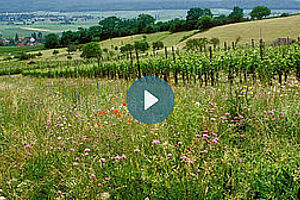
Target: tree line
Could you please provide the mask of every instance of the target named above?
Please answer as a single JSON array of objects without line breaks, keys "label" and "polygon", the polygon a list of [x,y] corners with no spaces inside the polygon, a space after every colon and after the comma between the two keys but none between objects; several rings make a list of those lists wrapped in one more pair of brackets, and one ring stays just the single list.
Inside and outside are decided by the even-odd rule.
[{"label": "tree line", "polygon": [[[227,17],[226,15],[214,16],[209,8],[202,9],[200,8],[191,8],[187,13],[186,19],[181,19],[177,18],[164,22],[157,22],[153,16],[146,14],[140,14],[137,18],[131,19],[124,19],[113,16],[105,18],[99,22],[99,25],[88,28],[79,28],[76,32],[68,31],[62,33],[61,37],[55,34],[50,34],[46,36],[45,48],[49,48],[66,47],[70,45],[83,44],[91,42],[97,42],[111,38],[128,36],[137,34],[150,33],[165,31],[176,32],[193,30],[197,29],[203,31],[213,27],[233,23],[242,22],[250,19],[244,17],[244,10],[239,7],[234,7],[232,12]],[[272,10],[264,6],[256,6],[250,14],[252,19],[261,19],[270,15]]]}]

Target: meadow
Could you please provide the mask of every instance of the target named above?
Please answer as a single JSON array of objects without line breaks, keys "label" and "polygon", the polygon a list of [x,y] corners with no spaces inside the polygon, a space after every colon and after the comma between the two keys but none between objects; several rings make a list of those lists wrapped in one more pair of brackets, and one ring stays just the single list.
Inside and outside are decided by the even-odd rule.
[{"label": "meadow", "polygon": [[[169,51],[168,59],[161,55],[144,57],[140,61],[127,59],[104,62],[99,65],[93,60],[61,62],[40,61],[34,65],[27,65],[21,62],[15,66],[5,67],[5,62],[1,68],[1,73],[10,75],[0,76],[0,163],[0,198],[5,199],[295,199],[299,199],[300,185],[300,129],[299,78],[299,44],[278,47],[258,46],[252,49],[207,49],[203,52],[179,54]],[[141,75],[155,75],[168,80],[175,94],[175,106],[173,112],[164,122],[154,125],[145,125],[133,119],[128,112],[126,105],[126,94],[130,85]]]}]

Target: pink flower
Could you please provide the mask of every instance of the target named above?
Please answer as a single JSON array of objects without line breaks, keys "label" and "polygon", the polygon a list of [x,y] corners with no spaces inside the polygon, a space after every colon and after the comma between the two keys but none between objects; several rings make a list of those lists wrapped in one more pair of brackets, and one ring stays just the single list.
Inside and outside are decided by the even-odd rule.
[{"label": "pink flower", "polygon": [[211,102],[208,103],[212,106],[215,106],[215,103]]},{"label": "pink flower", "polygon": [[270,118],[265,118],[266,121],[270,120],[268,119]]},{"label": "pink flower", "polygon": [[91,178],[96,178],[96,175],[95,174],[91,174]]},{"label": "pink flower", "polygon": [[186,160],[189,159],[185,156],[182,156],[181,158],[182,160]]},{"label": "pink flower", "polygon": [[29,156],[33,155],[29,152],[27,152],[27,155]]},{"label": "pink flower", "polygon": [[122,156],[122,159],[126,159],[127,158],[125,154],[122,154],[121,158]]},{"label": "pink flower", "polygon": [[116,157],[115,155],[115,160],[117,160],[117,161],[121,159],[122,157],[118,155]]},{"label": "pink flower", "polygon": [[59,190],[58,193],[60,195],[63,193]]},{"label": "pink flower", "polygon": [[203,130],[203,133],[208,133],[210,131],[207,130]]},{"label": "pink flower", "polygon": [[76,150],[74,148],[70,148],[70,151],[73,152]]},{"label": "pink flower", "polygon": [[168,157],[172,157],[172,154],[170,153],[167,154]]},{"label": "pink flower", "polygon": [[159,140],[155,140],[151,143],[154,144],[160,144],[160,141]]},{"label": "pink flower", "polygon": [[89,153],[84,153],[84,156],[89,156]]},{"label": "pink flower", "polygon": [[75,160],[78,161],[81,159],[78,157],[76,157]]},{"label": "pink flower", "polygon": [[226,120],[228,118],[223,116],[221,118],[222,120]]},{"label": "pink flower", "polygon": [[83,151],[86,153],[91,151],[91,150],[87,148]]},{"label": "pink flower", "polygon": [[101,162],[104,163],[106,162],[106,159],[105,158],[101,158]]},{"label": "pink flower", "polygon": [[25,147],[26,148],[28,149],[32,147],[31,146],[30,144],[26,144]]},{"label": "pink flower", "polygon": [[202,136],[200,134],[196,134],[195,136],[196,138],[200,138]]},{"label": "pink flower", "polygon": [[74,162],[73,165],[74,166],[78,166],[78,162]]},{"label": "pink flower", "polygon": [[215,137],[216,137],[218,136],[219,135],[213,132],[210,133]]},{"label": "pink flower", "polygon": [[226,112],[228,113],[225,113],[226,116],[230,116],[230,113]]},{"label": "pink flower", "polygon": [[183,144],[183,142],[179,142],[176,144],[181,145]]},{"label": "pink flower", "polygon": [[137,153],[141,151],[139,149],[135,149],[135,150],[133,151]]},{"label": "pink flower", "polygon": [[227,146],[224,146],[225,151],[227,148]]},{"label": "pink flower", "polygon": [[110,179],[110,177],[106,177],[105,180],[105,181],[109,181]]},{"label": "pink flower", "polygon": [[204,138],[208,138],[211,137],[207,134],[203,134],[202,137]]},{"label": "pink flower", "polygon": [[212,121],[213,121],[217,120],[214,118],[209,119]]},{"label": "pink flower", "polygon": [[238,162],[240,162],[241,164],[242,160],[241,157],[240,159],[239,157]]},{"label": "pink flower", "polygon": [[200,152],[202,153],[206,153],[204,154],[208,153],[208,150],[204,150],[202,151]]}]

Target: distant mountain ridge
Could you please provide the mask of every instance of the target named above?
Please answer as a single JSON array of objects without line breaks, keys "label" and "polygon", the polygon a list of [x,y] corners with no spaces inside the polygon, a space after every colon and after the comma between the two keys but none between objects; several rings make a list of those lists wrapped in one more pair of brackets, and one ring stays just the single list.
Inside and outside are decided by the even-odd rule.
[{"label": "distant mountain ridge", "polygon": [[264,5],[269,7],[272,9],[300,9],[300,0],[164,0],[102,0],[31,0],[11,0],[4,3],[5,2],[1,2],[0,13],[11,12],[24,12],[47,11],[64,11],[68,12],[75,11],[111,11],[134,10],[147,10],[170,9],[188,9],[192,7],[213,8],[227,8],[231,9],[235,6],[239,6],[243,8],[247,8],[250,9],[258,5]]}]

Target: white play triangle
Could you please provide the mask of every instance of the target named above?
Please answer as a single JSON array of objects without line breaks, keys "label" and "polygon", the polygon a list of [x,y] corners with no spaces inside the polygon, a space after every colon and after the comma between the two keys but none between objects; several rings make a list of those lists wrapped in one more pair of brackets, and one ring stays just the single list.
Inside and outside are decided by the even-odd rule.
[{"label": "white play triangle", "polygon": [[146,111],[154,105],[159,101],[159,99],[146,90],[144,90],[144,110]]}]

